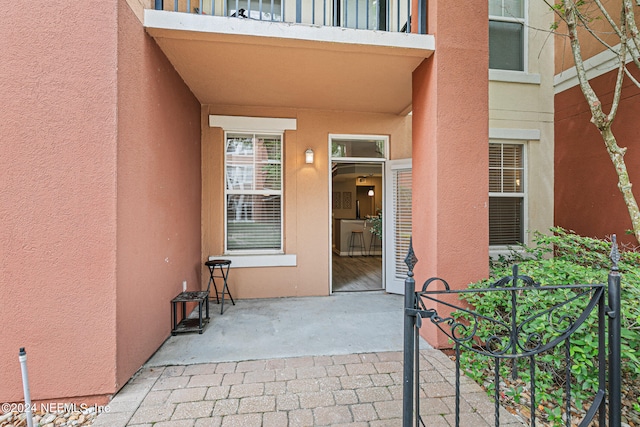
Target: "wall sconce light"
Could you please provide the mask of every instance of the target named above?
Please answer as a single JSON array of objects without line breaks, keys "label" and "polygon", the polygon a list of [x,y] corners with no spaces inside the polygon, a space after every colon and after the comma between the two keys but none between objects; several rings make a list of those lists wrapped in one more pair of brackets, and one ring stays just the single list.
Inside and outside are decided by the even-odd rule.
[{"label": "wall sconce light", "polygon": [[374,195],[374,190],[372,186],[368,191],[368,196],[373,197]]},{"label": "wall sconce light", "polygon": [[313,150],[309,148],[305,152],[305,163],[308,164],[313,164],[314,160],[314,154]]}]

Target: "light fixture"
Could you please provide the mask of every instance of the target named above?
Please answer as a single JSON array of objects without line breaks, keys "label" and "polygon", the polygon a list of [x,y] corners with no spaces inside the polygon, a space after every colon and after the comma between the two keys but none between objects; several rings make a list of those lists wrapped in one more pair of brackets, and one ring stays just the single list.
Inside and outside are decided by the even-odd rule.
[{"label": "light fixture", "polygon": [[373,197],[374,195],[374,191],[373,187],[369,187],[371,188],[369,189],[367,195]]},{"label": "light fixture", "polygon": [[313,150],[309,148],[305,152],[305,163],[310,164],[312,164],[314,161],[314,154]]}]

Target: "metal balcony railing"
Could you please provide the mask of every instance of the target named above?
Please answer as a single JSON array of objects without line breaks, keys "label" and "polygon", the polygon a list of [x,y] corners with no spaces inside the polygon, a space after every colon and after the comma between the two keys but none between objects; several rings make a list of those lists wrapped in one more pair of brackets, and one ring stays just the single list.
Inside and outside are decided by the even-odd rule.
[{"label": "metal balcony railing", "polygon": [[411,20],[416,16],[418,24],[417,33],[426,34],[426,0],[418,0],[418,10],[412,10],[411,0],[172,0],[155,0],[155,9],[178,12],[231,17],[264,21],[313,24],[314,25],[396,32],[411,32]]}]

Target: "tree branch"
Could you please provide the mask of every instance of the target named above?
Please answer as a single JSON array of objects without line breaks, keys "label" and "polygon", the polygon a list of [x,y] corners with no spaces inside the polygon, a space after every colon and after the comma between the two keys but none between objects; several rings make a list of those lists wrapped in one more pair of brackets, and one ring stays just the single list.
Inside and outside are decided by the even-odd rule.
[{"label": "tree branch", "polygon": [[598,7],[605,18],[619,37],[623,37],[620,30],[615,22],[611,17],[606,9],[603,5],[600,0],[594,0],[594,1]]},{"label": "tree branch", "polygon": [[627,76],[634,84],[635,85],[640,88],[640,82],[630,73],[626,67],[625,68],[625,73]]},{"label": "tree branch", "polygon": [[[631,54],[634,64],[640,69],[640,61],[639,57],[640,49],[640,33],[637,26],[635,19],[635,15],[633,5],[630,0],[624,0],[623,5],[624,10],[626,19],[625,19],[628,30],[631,34],[631,39],[633,43],[633,50],[629,49],[629,53]],[[636,0],[639,7],[640,5],[640,0]],[[626,48],[629,48],[628,44]]]},{"label": "tree branch", "polygon": [[614,94],[610,111],[607,118],[608,122],[612,123],[616,115],[620,100],[621,96],[622,88],[626,67],[626,34],[623,30],[621,37],[621,45],[620,49],[621,51],[619,59],[619,64],[615,87]]},{"label": "tree branch", "polygon": [[573,53],[577,75],[581,89],[588,103],[592,116],[591,120],[598,129],[602,131],[610,125],[607,120],[607,116],[603,113],[602,104],[597,95],[591,86],[588,78],[586,74],[584,62],[582,58],[580,43],[578,37],[576,18],[577,14],[573,0],[562,0],[565,10],[565,21],[567,24],[569,35],[571,48]]}]

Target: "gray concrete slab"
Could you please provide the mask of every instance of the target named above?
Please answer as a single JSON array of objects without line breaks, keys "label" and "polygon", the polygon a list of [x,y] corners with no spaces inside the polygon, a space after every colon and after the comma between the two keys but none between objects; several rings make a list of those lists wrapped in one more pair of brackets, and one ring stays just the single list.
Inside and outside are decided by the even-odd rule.
[{"label": "gray concrete slab", "polygon": [[[238,300],[234,307],[225,300],[225,312],[220,316],[219,305],[211,303],[211,321],[202,334],[190,333],[170,337],[150,359],[145,366],[184,365],[206,363],[296,357],[396,351],[402,350],[403,340],[403,296],[382,292],[359,292],[355,293],[336,293],[331,296],[244,300]],[[421,349],[431,348],[423,340]]]}]

